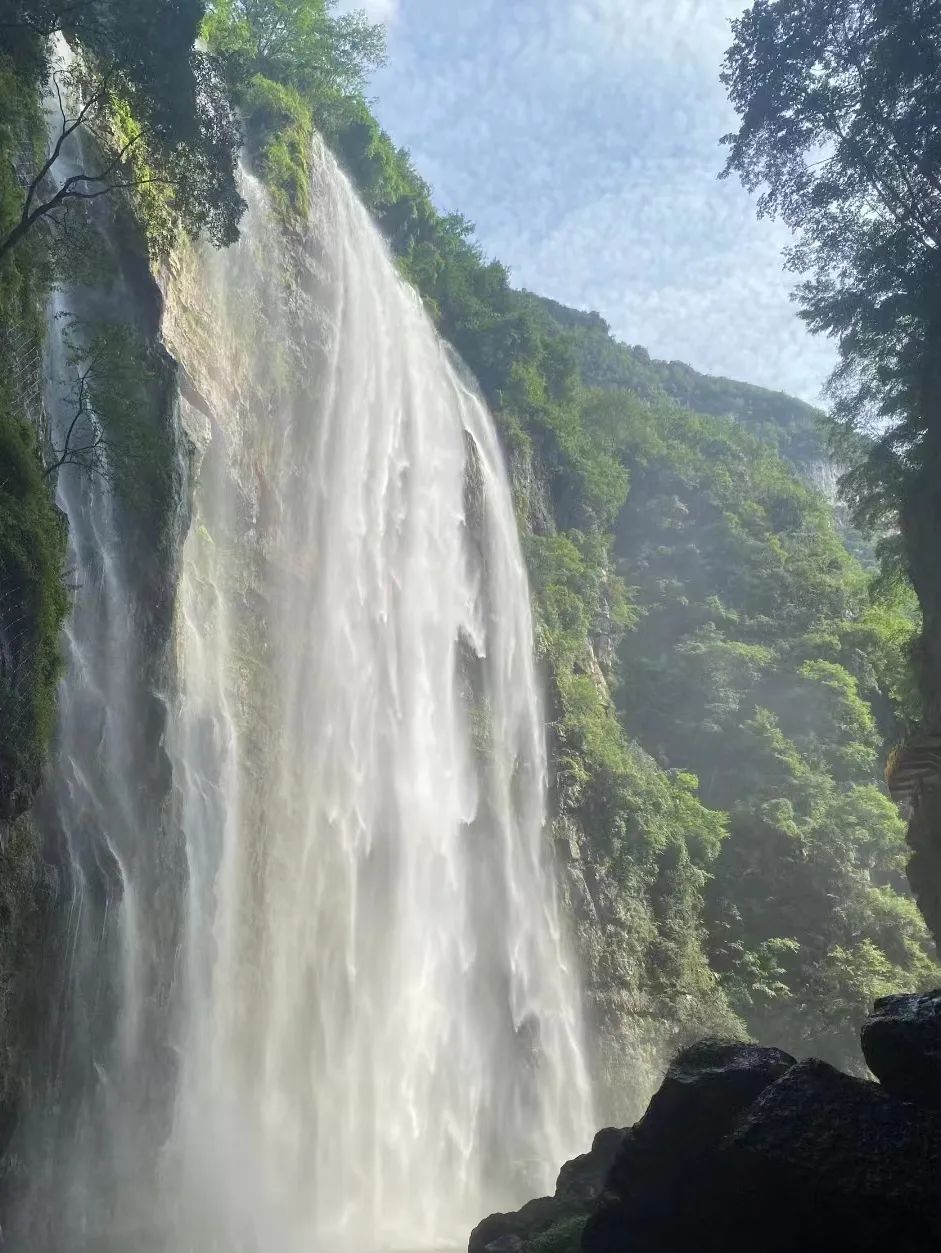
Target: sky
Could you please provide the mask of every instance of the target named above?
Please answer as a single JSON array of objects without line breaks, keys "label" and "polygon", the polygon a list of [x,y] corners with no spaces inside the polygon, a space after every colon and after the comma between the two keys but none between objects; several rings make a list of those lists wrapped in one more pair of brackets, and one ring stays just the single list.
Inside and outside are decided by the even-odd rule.
[{"label": "sky", "polygon": [[577,307],[600,311],[620,340],[643,345],[655,356],[686,361],[699,369],[778,388],[817,402],[834,359],[831,343],[807,335],[788,296],[794,278],[783,270],[784,226],[756,219],[754,202],[735,179],[717,180],[724,158],[717,139],[735,123],[718,77],[732,17],[741,12],[746,0],[343,0],[347,7],[364,8],[388,29],[388,64],[375,75],[370,90],[378,116],[397,144],[407,147],[443,210],[459,210],[473,222],[486,253],[509,266],[514,283]]}]

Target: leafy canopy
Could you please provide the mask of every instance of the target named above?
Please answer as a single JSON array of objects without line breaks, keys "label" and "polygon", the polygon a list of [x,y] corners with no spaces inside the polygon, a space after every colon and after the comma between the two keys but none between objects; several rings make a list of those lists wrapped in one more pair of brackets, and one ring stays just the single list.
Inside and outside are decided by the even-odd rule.
[{"label": "leafy canopy", "polygon": [[802,313],[811,328],[837,338],[841,360],[833,380],[837,416],[850,434],[862,428],[876,437],[864,470],[847,481],[863,516],[873,522],[898,503],[910,472],[924,460],[926,442],[941,435],[941,220],[941,3],[937,0],[758,0],[733,26],[734,39],[726,58],[723,80],[741,120],[738,131],[724,138],[730,150],[724,174],[737,173],[748,189],[760,192],[759,213],[781,217],[798,235],[789,257],[793,270],[809,275],[796,290]]},{"label": "leafy canopy", "polygon": [[225,58],[230,76],[246,79],[258,74],[298,90],[303,96],[356,95],[363,90],[368,72],[380,64],[385,53],[382,29],[369,23],[362,13],[333,14],[337,0],[209,0],[204,28],[205,40]]},{"label": "leafy canopy", "polygon": [[[178,218],[192,235],[205,230],[217,245],[234,242],[244,205],[237,188],[235,174],[240,134],[218,58],[195,47],[204,15],[204,0],[38,0],[0,0],[0,32],[20,65],[31,65],[38,82],[49,69],[46,36],[61,30],[81,50],[85,126],[106,150],[114,141],[113,119],[124,108],[134,117],[134,134],[120,136],[121,166],[104,164],[108,176],[80,185],[80,190],[96,192],[99,184],[123,188],[145,182],[164,186]],[[103,168],[100,160],[89,159],[89,173]],[[63,131],[74,118],[63,111]],[[138,168],[146,151],[146,175]],[[62,179],[55,168],[52,177]]]}]

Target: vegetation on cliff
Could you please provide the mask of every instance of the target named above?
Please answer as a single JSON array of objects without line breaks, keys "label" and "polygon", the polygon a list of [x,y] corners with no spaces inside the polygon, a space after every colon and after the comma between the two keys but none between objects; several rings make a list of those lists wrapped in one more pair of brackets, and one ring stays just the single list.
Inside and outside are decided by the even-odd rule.
[{"label": "vegetation on cliff", "polygon": [[[10,817],[26,808],[36,786],[53,720],[55,689],[58,677],[58,635],[67,604],[64,586],[65,532],[44,477],[40,454],[41,380],[40,359],[43,329],[43,303],[52,266],[39,240],[30,240],[0,266],[0,482],[0,816]],[[45,130],[38,100],[38,69],[16,67],[8,57],[0,57],[0,234],[17,219],[22,198],[15,171],[20,163],[34,159],[44,148]]]},{"label": "vegetation on cliff", "polygon": [[868,438],[866,455],[856,459],[843,484],[862,521],[890,528],[900,519],[910,572],[926,613],[921,684],[937,721],[941,674],[936,655],[938,597],[933,543],[927,538],[936,523],[941,414],[941,153],[937,121],[941,90],[941,9],[933,3],[844,0],[759,0],[735,23],[723,79],[742,124],[724,140],[730,149],[725,174],[738,173],[747,188],[759,193],[759,213],[781,217],[796,234],[788,261],[801,280],[795,292],[809,327],[836,339],[841,359],[832,381],[834,418],[853,448],[860,432]]},{"label": "vegetation on cliff", "polygon": [[[376,122],[362,96],[365,77],[383,55],[380,34],[361,17],[338,16],[324,0],[194,0],[123,4],[94,0],[72,21],[54,6],[2,0],[4,30],[13,30],[3,91],[28,105],[28,126],[11,129],[12,107],[3,110],[5,156],[33,143],[23,179],[1,172],[5,239],[14,233],[44,151],[37,100],[45,65],[36,30],[65,29],[81,48],[86,94],[102,93],[96,141],[119,160],[99,190],[130,196],[159,254],[182,228],[207,231],[218,244],[233,238],[242,207],[233,176],[240,114],[250,163],[266,182],[288,228],[307,212],[315,131],[335,149],[441,331],[471,367],[502,428],[533,587],[538,647],[547,673],[557,806],[556,836],[607,1066],[656,1063],[677,1037],[742,1027],[852,1065],[856,1046],[842,1024],[884,989],[938,978],[922,923],[904,889],[902,825],[881,784],[881,760],[920,712],[903,661],[919,623],[904,581],[873,583],[846,548],[827,503],[801,480],[827,456],[818,413],[794,400],[727,380],[710,379],[615,342],[602,320],[513,290],[505,267],[485,257],[464,217],[437,213],[429,188]],[[35,437],[9,406],[0,419],[22,462],[14,490],[33,502],[29,538],[0,525],[4,552],[28,552],[43,600],[44,668],[29,756],[38,761],[50,721],[56,634],[63,610],[61,530],[44,484]],[[23,231],[0,264],[5,328],[27,292],[34,322],[56,241],[54,213],[40,231]],[[838,327],[838,292],[827,306],[821,279],[809,294],[817,325]],[[886,501],[872,486],[889,444],[875,441],[859,501]],[[102,388],[95,405],[121,431],[121,388]],[[786,10],[807,4],[755,5],[759,35]],[[169,491],[161,466],[146,458],[123,465],[153,468],[156,509]],[[860,274],[867,251],[890,243],[860,235],[851,242]],[[757,138],[733,149],[733,169],[756,160]],[[733,70],[732,89],[744,103],[758,80]],[[150,355],[135,377],[165,379],[162,364]],[[891,449],[928,446],[901,434]],[[200,22],[207,51],[190,52]],[[135,391],[134,408],[149,422],[147,402]],[[736,33],[742,47],[752,29],[745,18]],[[849,352],[864,341],[846,331]]]}]

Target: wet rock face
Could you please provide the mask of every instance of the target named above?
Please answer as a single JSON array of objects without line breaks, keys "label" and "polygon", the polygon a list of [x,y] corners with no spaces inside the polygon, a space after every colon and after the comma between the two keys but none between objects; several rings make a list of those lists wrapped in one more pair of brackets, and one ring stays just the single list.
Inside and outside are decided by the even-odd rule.
[{"label": "wet rock face", "polygon": [[[781,1051],[709,1040],[679,1055],[642,1121],[625,1136],[599,1202],[584,1226],[582,1253],[786,1253],[839,1250],[922,1253],[941,1248],[941,1111],[903,1099],[882,1085],[849,1077],[820,1061],[797,1062]],[[934,1007],[920,1003],[940,999],[911,997],[880,1003],[875,1016],[922,1025],[933,1018]]]},{"label": "wet rock face", "polygon": [[904,1103],[876,1084],[844,1075],[825,1063],[811,1060],[794,1067],[761,1096],[723,1145],[716,1159],[716,1207],[727,1211],[725,1248],[731,1253],[753,1246],[775,1252],[803,1248],[900,1251],[920,1253],[941,1248],[941,1116],[935,1111]]},{"label": "wet rock face", "polygon": [[[909,824],[907,839],[913,853],[908,866],[908,878],[922,914],[937,944],[941,944],[941,788],[936,780],[930,783],[923,783],[919,790],[916,807]],[[941,728],[941,717],[933,725]]]},{"label": "wet rock face", "polygon": [[469,1243],[469,1253],[519,1253],[529,1241],[556,1226],[586,1214],[599,1196],[625,1134],[624,1129],[606,1128],[598,1132],[589,1151],[564,1164],[559,1174],[555,1195],[530,1201],[517,1212],[493,1214],[484,1219],[472,1232]]},{"label": "wet rock face", "polygon": [[798,1064],[762,1095],[721,1149],[723,1177],[735,1181],[748,1200],[743,1217],[753,1230],[770,1217],[778,1231],[773,1248],[798,1247],[783,1242],[789,1233],[794,1241],[813,1228],[828,1248],[925,1250],[941,1248],[941,1115],[904,1102],[877,1085],[839,1072],[820,1060]]},{"label": "wet rock face", "polygon": [[570,1215],[570,1210],[562,1203],[550,1196],[529,1201],[519,1212],[491,1214],[472,1231],[469,1242],[469,1253],[516,1253],[527,1241]]},{"label": "wet rock face", "polygon": [[782,1051],[732,1041],[706,1040],[679,1053],[641,1120],[623,1139],[597,1207],[588,1220],[583,1236],[584,1253],[632,1253],[646,1249],[677,1253],[687,1246],[676,1241],[698,1239],[690,1248],[702,1248],[701,1209],[710,1204],[714,1155],[720,1143],[756,1098],[795,1064],[794,1059]]},{"label": "wet rock face", "polygon": [[795,1064],[795,1059],[783,1051],[734,1041],[705,1040],[682,1051],[671,1065],[661,1087],[652,1099],[645,1115],[635,1130],[636,1138],[644,1144],[660,1145],[666,1135],[673,1139],[678,1130],[683,1140],[681,1157],[692,1156],[721,1136],[739,1111],[748,1105],[768,1086]]},{"label": "wet rock face", "polygon": [[937,1253],[941,1248],[941,989],[927,994],[886,997],[877,1002],[862,1031],[863,1050],[880,1084],[848,1076],[819,1060],[798,1061],[780,1050],[725,1040],[706,1040],[679,1053],[642,1119],[628,1131],[600,1131],[589,1154],[564,1165],[555,1196],[531,1203],[516,1215],[494,1215],[479,1226],[471,1240],[470,1253],[528,1253],[529,1242],[574,1212],[590,1210],[581,1235],[581,1253],[850,1253]]},{"label": "wet rock face", "polygon": [[880,998],[863,1026],[861,1035],[862,1049],[868,1065],[886,1090],[902,1099],[941,1109],[941,988],[924,995],[902,995]]},{"label": "wet rock face", "polygon": [[624,1129],[606,1128],[598,1132],[588,1153],[579,1156],[563,1165],[558,1176],[555,1197],[565,1202],[580,1204],[592,1204],[600,1195],[626,1133]]}]

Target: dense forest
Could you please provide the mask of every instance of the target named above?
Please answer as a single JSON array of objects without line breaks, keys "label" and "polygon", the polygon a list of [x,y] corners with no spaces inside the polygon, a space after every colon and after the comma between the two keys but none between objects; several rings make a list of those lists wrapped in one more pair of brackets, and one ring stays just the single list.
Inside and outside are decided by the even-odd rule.
[{"label": "dense forest", "polygon": [[[236,167],[240,159],[265,181],[287,234],[303,229],[319,135],[336,153],[440,331],[468,365],[499,422],[532,584],[539,654],[548,687],[557,852],[612,1104],[633,1109],[669,1050],[706,1030],[751,1035],[861,1071],[854,1022],[877,995],[940,982],[930,935],[907,888],[905,825],[882,780],[889,750],[939,716],[938,577],[934,566],[938,425],[938,156],[918,124],[938,100],[941,27],[931,5],[759,1],[737,24],[725,76],[743,128],[729,140],[729,166],[799,233],[794,262],[810,327],[837,336],[841,352],[833,420],[786,396],[667,363],[615,341],[603,319],[513,289],[506,267],[485,256],[467,219],[437,212],[430,187],[376,122],[363,93],[383,53],[381,31],[321,0],[1,0],[0,35],[0,813],[8,829],[0,853],[0,964],[9,1102],[21,1078],[13,1019],[29,990],[18,983],[50,899],[47,869],[27,817],[54,727],[59,633],[69,605],[64,528],[51,494],[56,474],[106,473],[150,514],[169,511],[175,480],[139,389],[159,386],[164,364],[154,346],[97,324],[83,328],[96,345],[71,444],[53,448],[37,426],[36,368],[49,289],[65,277],[110,282],[93,225],[103,212],[140,263],[158,271],[189,236],[224,248],[236,238],[243,209]],[[54,34],[75,48],[80,114],[43,99]],[[57,177],[58,141],[72,128],[83,133],[88,167],[63,183]],[[854,523],[818,489],[821,467],[839,465]],[[833,87],[823,93],[813,68],[823,59]],[[832,154],[816,169],[803,158],[819,147]]]}]

